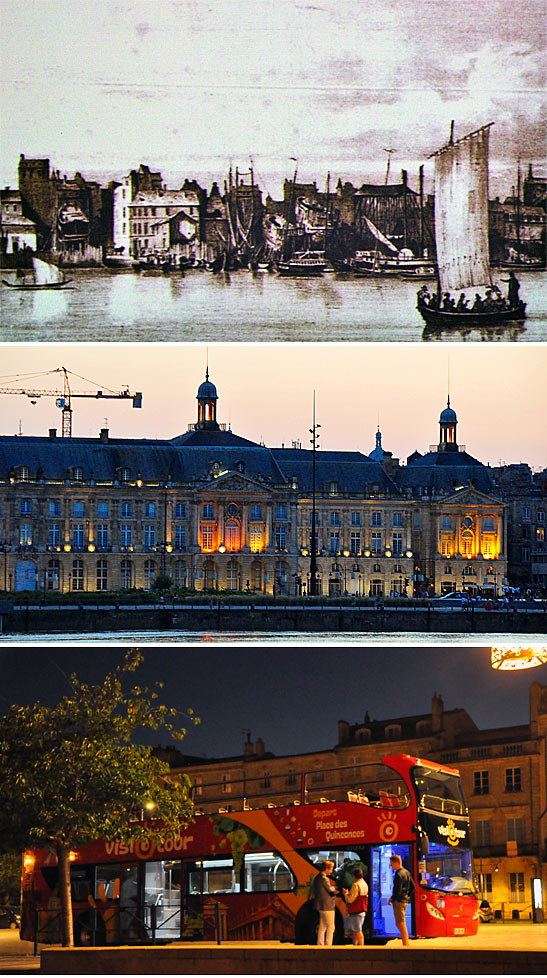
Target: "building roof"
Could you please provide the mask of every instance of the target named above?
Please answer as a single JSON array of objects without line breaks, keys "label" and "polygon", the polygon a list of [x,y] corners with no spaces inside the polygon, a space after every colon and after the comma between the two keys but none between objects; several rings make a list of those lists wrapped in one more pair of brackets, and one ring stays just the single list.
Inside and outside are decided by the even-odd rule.
[{"label": "building roof", "polygon": [[411,488],[424,487],[431,492],[452,492],[455,488],[471,484],[482,492],[489,493],[493,492],[493,479],[490,469],[465,451],[460,451],[456,445],[454,451],[433,451],[418,457],[411,457],[406,466],[400,467],[396,473],[396,480],[399,488]]}]

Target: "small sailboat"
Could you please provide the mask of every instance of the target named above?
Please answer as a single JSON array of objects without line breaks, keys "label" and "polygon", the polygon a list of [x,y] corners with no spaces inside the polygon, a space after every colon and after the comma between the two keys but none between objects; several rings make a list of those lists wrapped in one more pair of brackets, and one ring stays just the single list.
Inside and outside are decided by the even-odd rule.
[{"label": "small sailboat", "polygon": [[[453,140],[453,123],[449,143],[433,154],[435,161],[435,232],[438,272],[438,293],[430,297],[425,285],[417,294],[417,309],[428,326],[435,327],[496,325],[506,321],[524,321],[526,304],[519,299],[516,279],[510,283],[506,300],[491,280],[488,237],[488,186],[489,132],[492,122],[458,140]],[[476,292],[472,306],[464,290],[472,287],[485,288],[486,294],[484,298]],[[458,303],[450,294],[455,292],[460,293]]]},{"label": "small sailboat", "polygon": [[56,265],[33,256],[32,261],[33,266],[32,270],[27,273],[22,269],[18,269],[16,282],[2,279],[3,284],[15,290],[33,290],[60,289],[64,288],[68,285],[69,281],[65,276],[63,271]]}]

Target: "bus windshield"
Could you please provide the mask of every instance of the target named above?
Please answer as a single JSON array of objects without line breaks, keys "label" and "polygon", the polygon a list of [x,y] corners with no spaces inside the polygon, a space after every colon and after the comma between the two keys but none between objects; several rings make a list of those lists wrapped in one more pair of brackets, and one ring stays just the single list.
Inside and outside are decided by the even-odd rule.
[{"label": "bus windshield", "polygon": [[470,850],[464,849],[456,849],[441,844],[431,843],[428,855],[424,857],[420,863],[421,877],[420,881],[422,886],[431,889],[454,893],[471,894],[476,892],[473,882],[472,863]]},{"label": "bus windshield", "polygon": [[416,766],[410,771],[412,780],[418,796],[418,806],[424,808],[435,811],[457,815],[466,813],[467,809],[465,803],[460,779],[458,775],[446,773],[440,770],[431,769],[426,766]]}]

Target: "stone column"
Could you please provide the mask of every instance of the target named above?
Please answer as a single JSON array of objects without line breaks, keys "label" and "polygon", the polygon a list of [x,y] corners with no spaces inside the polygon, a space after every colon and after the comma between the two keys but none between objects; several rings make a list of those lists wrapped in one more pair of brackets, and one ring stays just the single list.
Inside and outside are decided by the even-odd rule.
[{"label": "stone column", "polygon": [[218,501],[218,546],[224,544],[224,507],[221,501]]}]

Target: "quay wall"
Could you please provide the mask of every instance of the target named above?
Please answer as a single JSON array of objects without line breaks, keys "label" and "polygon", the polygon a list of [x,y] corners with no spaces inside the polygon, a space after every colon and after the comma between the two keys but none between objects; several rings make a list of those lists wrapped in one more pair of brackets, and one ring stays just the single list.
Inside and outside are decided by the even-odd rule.
[{"label": "quay wall", "polygon": [[2,614],[3,635],[32,633],[79,632],[90,633],[151,630],[174,631],[252,631],[261,632],[284,631],[309,633],[318,632],[464,632],[480,634],[547,634],[547,613],[543,611],[520,612],[463,610],[445,611],[422,609],[392,609],[382,610],[329,606],[324,608],[286,605],[264,608],[215,606],[136,608],[100,606],[21,608]]},{"label": "quay wall", "polygon": [[406,948],[303,947],[288,945],[254,947],[250,945],[227,944],[220,946],[191,945],[164,947],[45,949],[41,952],[41,973],[54,975],[69,974],[146,974],[150,975],[169,974],[280,974],[287,975],[394,974],[545,974],[547,954],[541,951],[525,950],[462,949]]}]

